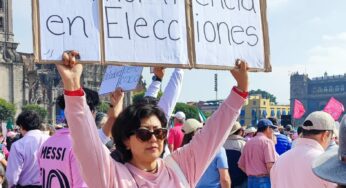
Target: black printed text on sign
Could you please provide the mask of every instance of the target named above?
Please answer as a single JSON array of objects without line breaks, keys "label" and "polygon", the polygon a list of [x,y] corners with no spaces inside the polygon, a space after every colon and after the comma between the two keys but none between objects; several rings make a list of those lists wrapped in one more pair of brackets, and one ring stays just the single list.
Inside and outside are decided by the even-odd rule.
[{"label": "black printed text on sign", "polygon": [[251,68],[263,69],[265,62],[265,54],[261,13],[260,0],[192,0],[193,8],[193,14],[194,34],[195,44],[196,62],[197,66],[233,66],[234,61],[238,58],[245,59],[249,64]]},{"label": "black printed text on sign", "polygon": [[131,62],[163,64],[172,64],[189,65],[187,44],[185,6],[185,2],[176,0],[135,0],[131,1],[121,0],[104,0],[104,7],[105,55],[106,62]]},{"label": "black printed text on sign", "polygon": [[60,60],[63,51],[70,50],[78,50],[82,55],[81,57],[83,61],[100,61],[100,41],[98,0],[39,0],[39,8],[40,6],[39,15],[40,40],[41,60]]}]

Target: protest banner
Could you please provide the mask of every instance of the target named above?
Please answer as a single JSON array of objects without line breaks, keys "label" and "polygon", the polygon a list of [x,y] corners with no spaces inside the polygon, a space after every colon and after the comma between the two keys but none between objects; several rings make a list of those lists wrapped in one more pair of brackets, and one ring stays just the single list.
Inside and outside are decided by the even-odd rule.
[{"label": "protest banner", "polygon": [[217,69],[230,69],[234,66],[234,62],[238,58],[246,60],[253,71],[272,71],[269,59],[269,42],[266,12],[266,0],[187,0],[183,1],[171,0],[150,1],[136,0],[76,0],[72,1],[64,0],[33,0],[33,20],[35,61],[42,63],[53,63],[61,60],[61,55],[64,50],[78,50],[81,55],[81,63],[101,63],[121,65],[173,67],[188,68]]},{"label": "protest banner", "polygon": [[84,62],[99,63],[101,60],[101,46],[100,35],[99,4],[97,0],[72,0],[74,1],[66,0],[32,0],[33,14],[33,25],[35,61],[42,63],[56,62],[61,60],[62,53],[67,50],[77,50],[82,54],[81,61]]},{"label": "protest banner", "polygon": [[100,87],[99,93],[100,95],[104,95],[113,92],[117,87],[121,87],[124,91],[130,91],[136,89],[142,74],[143,67],[121,66],[108,66],[104,75],[103,80]]},{"label": "protest banner", "polygon": [[138,65],[150,66],[155,65],[179,67],[190,67],[187,44],[188,44],[187,35],[185,11],[185,1],[170,0],[146,1],[137,0],[129,1],[108,0],[110,1],[104,1],[104,16],[105,59],[107,63]]},{"label": "protest banner", "polygon": [[195,63],[194,67],[198,68],[215,69],[229,69],[234,66],[235,60],[239,58],[246,60],[250,67],[255,71],[271,71],[269,56],[269,44],[268,29],[266,17],[266,0],[192,0],[192,12],[189,13],[193,19],[194,33],[194,49]]}]

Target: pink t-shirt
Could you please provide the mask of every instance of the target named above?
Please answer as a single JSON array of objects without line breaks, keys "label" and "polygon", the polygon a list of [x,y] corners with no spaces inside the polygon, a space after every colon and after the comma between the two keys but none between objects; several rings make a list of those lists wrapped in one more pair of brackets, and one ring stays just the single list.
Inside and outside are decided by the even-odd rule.
[{"label": "pink t-shirt", "polygon": [[262,133],[257,133],[257,135],[247,142],[244,147],[242,154],[238,162],[238,165],[243,169],[245,169],[245,173],[249,176],[253,176],[264,175],[271,173],[267,170],[266,165],[266,163],[274,163],[278,159],[275,149],[273,141],[269,139]]},{"label": "pink t-shirt", "polygon": [[177,149],[181,146],[184,136],[184,133],[182,131],[182,124],[176,124],[174,128],[170,129],[168,139],[168,144],[173,144],[174,148],[173,150],[175,151]]},{"label": "pink t-shirt", "polygon": [[64,129],[57,130],[54,135],[49,138],[41,147],[37,155],[41,173],[41,181],[43,188],[58,187],[72,187],[84,188],[88,187],[81,176],[79,165],[76,159],[72,150],[72,141],[70,135],[69,129],[63,128]]},{"label": "pink t-shirt", "polygon": [[[81,172],[88,186],[94,188],[132,188],[137,187],[155,188],[159,187],[172,188],[186,188],[178,173],[170,167],[161,159],[157,159],[159,165],[158,172],[154,174],[143,171],[128,163],[124,164],[115,161],[110,155],[109,151],[101,142],[99,138],[93,117],[87,104],[84,96],[69,96],[65,95],[66,108],[65,113],[71,133],[74,153],[81,165]],[[232,91],[230,95],[213,115],[209,119],[203,129],[196,134],[190,143],[172,153],[173,160],[177,163],[191,188],[196,186],[197,182],[227,138],[228,134],[239,115],[239,112],[245,100],[245,99],[238,94]]]}]

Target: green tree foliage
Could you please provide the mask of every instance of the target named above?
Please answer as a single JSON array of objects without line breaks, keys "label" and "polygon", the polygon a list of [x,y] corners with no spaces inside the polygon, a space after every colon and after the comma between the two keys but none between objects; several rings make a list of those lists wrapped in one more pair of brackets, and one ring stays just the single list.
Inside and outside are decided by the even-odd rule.
[{"label": "green tree foliage", "polygon": [[271,99],[269,100],[275,104],[277,104],[276,97],[270,93],[266,91],[258,89],[259,90],[252,90],[248,93],[251,95],[256,95],[260,94],[262,97],[263,98],[269,99]]},{"label": "green tree foliage", "polygon": [[199,114],[197,108],[195,106],[191,106],[184,103],[177,103],[175,107],[174,112],[175,113],[179,111],[181,111],[185,113],[186,117],[186,119],[193,118],[199,120]]},{"label": "green tree foliage", "polygon": [[107,114],[109,107],[109,103],[105,102],[101,102],[100,105],[97,106],[97,110],[98,112],[102,112]]},{"label": "green tree foliage", "polygon": [[15,105],[6,101],[6,100],[0,98],[0,121],[6,121],[10,119],[13,119],[16,112]]},{"label": "green tree foliage", "polygon": [[206,117],[207,118],[211,116],[213,114],[210,112],[204,112],[204,113]]},{"label": "green tree foliage", "polygon": [[44,108],[38,105],[34,104],[27,104],[29,105],[25,105],[22,109],[22,111],[34,111],[38,113],[42,120],[46,120],[47,114],[48,116],[48,111]]},{"label": "green tree foliage", "polygon": [[144,97],[145,93],[145,91],[140,91],[142,92],[135,93],[132,98],[133,103],[137,103],[139,101]]}]

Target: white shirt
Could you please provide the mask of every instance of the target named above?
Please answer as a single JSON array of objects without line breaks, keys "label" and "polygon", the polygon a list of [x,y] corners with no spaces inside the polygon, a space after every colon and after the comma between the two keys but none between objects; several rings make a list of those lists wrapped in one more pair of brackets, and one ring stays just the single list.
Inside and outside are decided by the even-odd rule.
[{"label": "white shirt", "polygon": [[298,138],[296,142],[295,147],[281,155],[278,160],[272,168],[270,173],[271,183],[271,188],[323,188],[336,187],[336,185],[332,183],[323,180],[319,178],[313,173],[312,168],[312,161],[325,152],[322,146],[316,141],[312,139],[302,138]]},{"label": "white shirt", "polygon": [[[182,69],[176,68],[175,68],[174,72],[173,72],[169,81],[165,89],[163,94],[160,99],[158,106],[162,109],[166,116],[167,120],[169,120],[170,116],[172,113],[174,109],[181,92],[183,77],[184,73]],[[145,96],[157,97],[159,90],[160,90],[161,82],[157,81],[153,81],[151,85],[148,88],[145,94]]]},{"label": "white shirt", "polygon": [[98,130],[99,137],[104,145],[105,144],[107,144],[110,140],[111,142],[111,138],[106,136],[102,129],[103,128],[99,129]]},{"label": "white shirt", "polygon": [[44,134],[39,130],[31,130],[26,133],[25,136],[12,144],[8,160],[8,165],[6,171],[6,177],[8,181],[10,187],[14,186],[19,184],[23,186],[26,185],[40,185],[40,169],[38,164],[37,153],[39,149],[42,145],[50,136]]}]

